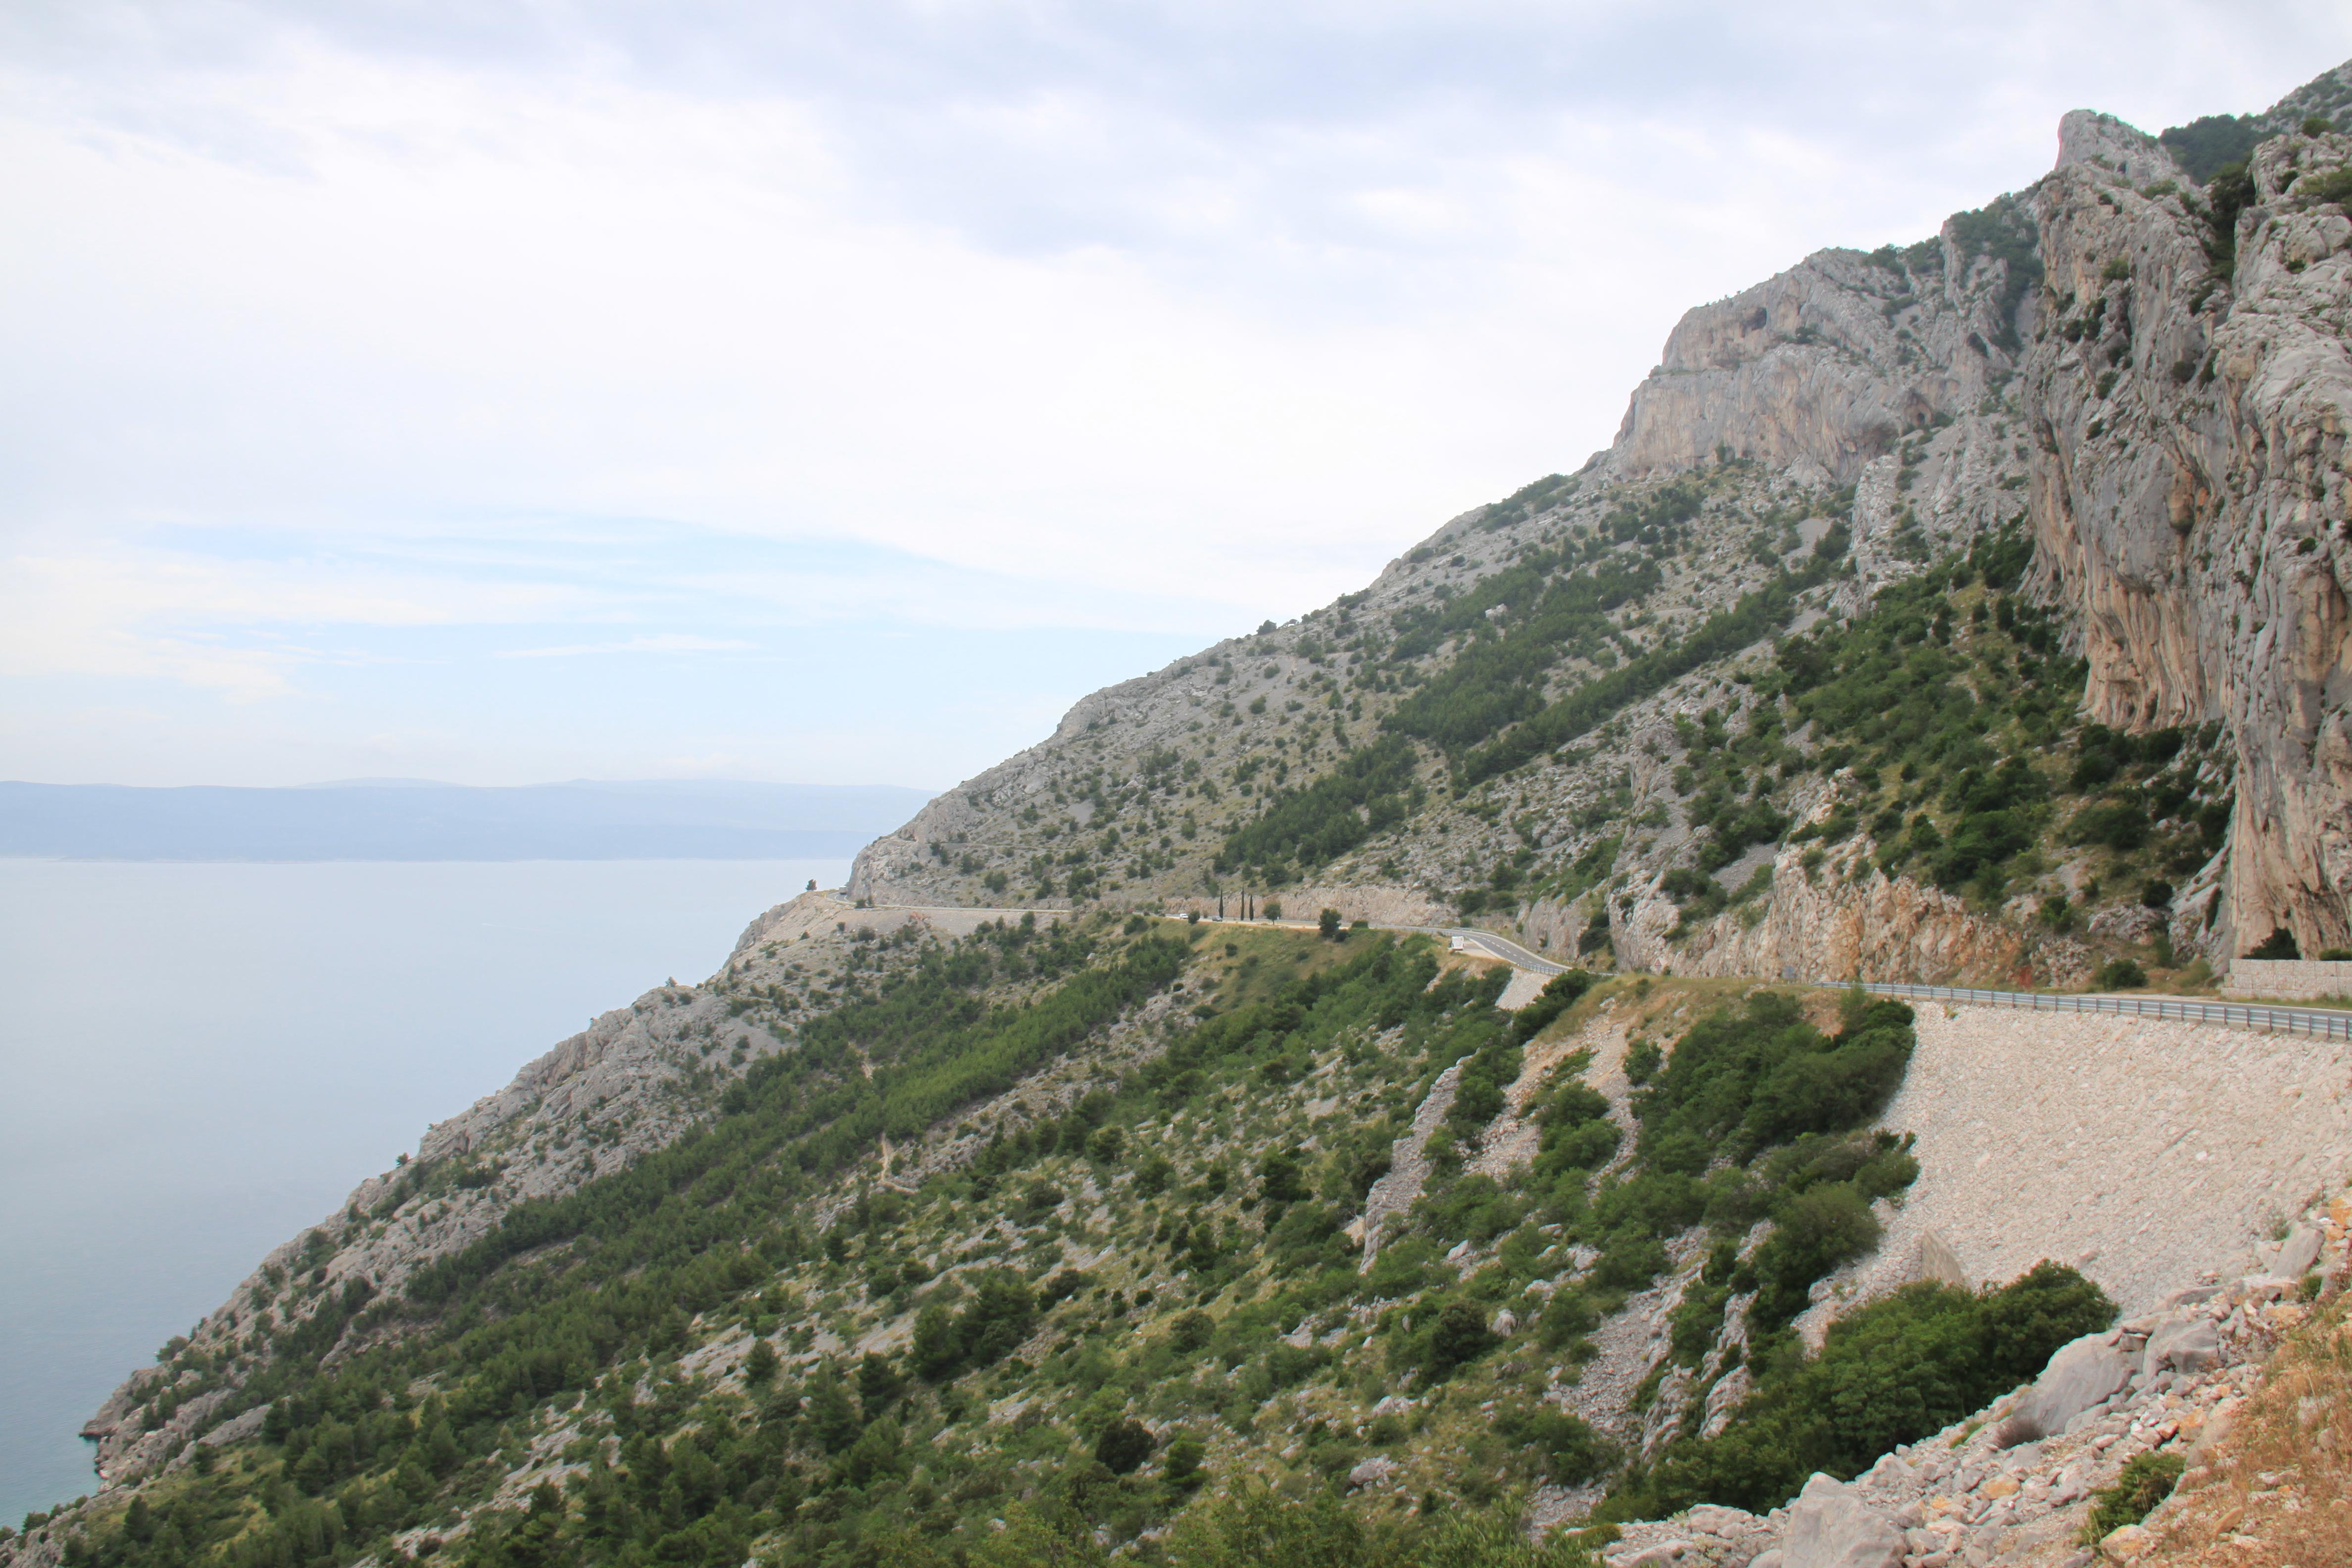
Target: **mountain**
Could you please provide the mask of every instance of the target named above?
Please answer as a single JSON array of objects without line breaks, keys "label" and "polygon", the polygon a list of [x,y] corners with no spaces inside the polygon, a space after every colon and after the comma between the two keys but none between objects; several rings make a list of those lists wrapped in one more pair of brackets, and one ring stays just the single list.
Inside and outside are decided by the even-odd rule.
[{"label": "mountain", "polygon": [[72,858],[163,860],[464,860],[656,858],[800,858],[847,857],[877,829],[925,802],[924,792],[885,786],[824,786],[712,781],[575,782],[509,788],[471,788],[410,780],[344,782],[296,788],[144,788],[0,782],[0,855]]},{"label": "mountain", "polygon": [[[2068,115],[2057,169],[1908,247],[1827,252],[1682,321],[1607,452],[1453,520],[1358,595],[1083,700],[1046,742],[932,801],[861,854],[847,889],[800,896],[753,920],[720,973],[600,1016],[286,1245],[92,1417],[104,1489],[0,1540],[0,1564],[1109,1563],[1971,1565],[2292,1560],[2340,1556],[2352,1103],[2352,1047],[2233,1026],[1874,998],[1853,978],[2200,984],[2245,953],[2324,952],[2346,943],[2345,419],[2352,275],[2352,65],[2254,116],[2216,116],[2152,137],[2104,115]],[[1468,918],[1559,962],[1466,941],[1429,930]]]},{"label": "mountain", "polygon": [[[2311,953],[2352,947],[2352,731],[2346,726],[2347,500],[2340,432],[2352,393],[2339,328],[2344,292],[2341,133],[2273,133],[2200,187],[2159,141],[2103,115],[2067,115],[2055,172],[1904,248],[1832,250],[1680,321],[1607,452],[1454,520],[1360,593],[1081,700],[1048,741],[944,794],[860,857],[850,890],[878,902],[1108,901],[1141,909],[1209,908],[1235,892],[1377,919],[1482,918],[1550,952],[1612,951],[1624,964],[1675,972],[2079,983],[2111,952],[2216,967],[2265,942]],[[2348,90],[2338,70],[2250,124],[2286,126]]]}]

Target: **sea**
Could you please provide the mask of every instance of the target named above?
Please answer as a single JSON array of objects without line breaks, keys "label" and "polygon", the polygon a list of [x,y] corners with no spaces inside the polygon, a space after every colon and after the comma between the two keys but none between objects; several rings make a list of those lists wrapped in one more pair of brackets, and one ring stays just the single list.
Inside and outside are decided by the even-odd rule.
[{"label": "sea", "polygon": [[427,1124],[459,1111],[593,1016],[670,979],[698,981],[716,972],[750,921],[807,886],[839,887],[846,861],[631,861],[164,863],[0,859],[0,1522],[95,1490],[91,1447],[77,1431],[122,1378],[216,1306],[275,1245],[340,1209],[349,1190],[415,1149]]}]

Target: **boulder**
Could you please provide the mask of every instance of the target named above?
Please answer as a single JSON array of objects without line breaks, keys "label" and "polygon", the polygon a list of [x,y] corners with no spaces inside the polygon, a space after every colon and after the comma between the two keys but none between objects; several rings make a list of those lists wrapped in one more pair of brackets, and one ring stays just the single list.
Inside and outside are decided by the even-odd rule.
[{"label": "boulder", "polygon": [[1934,1281],[1962,1289],[1970,1289],[1970,1281],[1956,1252],[1933,1229],[1921,1234],[1918,1246],[1917,1279],[1923,1281]]},{"label": "boulder", "polygon": [[1348,1482],[1352,1489],[1385,1483],[1398,1469],[1396,1462],[1384,1456],[1373,1456],[1356,1464],[1349,1472]]},{"label": "boulder", "polygon": [[1664,1568],[1692,1554],[1695,1549],[1692,1543],[1677,1540],[1670,1540],[1603,1558],[1608,1568]]},{"label": "boulder", "polygon": [[2095,1333],[2072,1342],[2053,1354],[2041,1376],[2017,1402],[1995,1433],[1996,1442],[2004,1448],[2061,1433],[2073,1418],[2126,1388],[2137,1370],[2138,1358],[2118,1348],[2111,1333]]},{"label": "boulder", "polygon": [[1738,1508],[1710,1503],[1703,1503],[1692,1506],[1683,1516],[1684,1521],[1691,1531],[1713,1535],[1729,1537],[1761,1524],[1757,1516]]},{"label": "boulder", "polygon": [[2323,1234],[2314,1226],[2298,1224],[2292,1228],[2272,1255],[2273,1261],[2268,1271],[2279,1276],[2298,1279],[2311,1269],[2317,1259],[2324,1241]]},{"label": "boulder", "polygon": [[1888,1518],[1865,1505],[1856,1489],[1816,1472],[1790,1509],[1788,1531],[1782,1551],[1784,1568],[1900,1568],[1906,1552],[1906,1540]]},{"label": "boulder", "polygon": [[2168,1370],[2186,1375],[2213,1365],[2221,1359],[2218,1326],[2210,1316],[2200,1312],[2168,1319],[2150,1331],[2141,1363],[2142,1375],[2151,1380],[2161,1371]]}]

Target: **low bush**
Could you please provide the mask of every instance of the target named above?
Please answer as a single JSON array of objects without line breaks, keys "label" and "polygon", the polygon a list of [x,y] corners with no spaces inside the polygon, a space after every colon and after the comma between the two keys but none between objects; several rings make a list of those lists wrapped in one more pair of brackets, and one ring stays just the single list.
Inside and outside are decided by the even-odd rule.
[{"label": "low bush", "polygon": [[1599,978],[1588,971],[1570,969],[1550,978],[1537,998],[1513,1016],[1511,1030],[1514,1038],[1522,1044],[1530,1040],[1588,993]]},{"label": "low bush", "polygon": [[1533,1451],[1541,1472],[1556,1485],[1579,1486],[1615,1465],[1620,1452],[1615,1444],[1576,1415],[1545,1404],[1514,1404],[1498,1410],[1495,1418],[1495,1433],[1513,1447]]},{"label": "low bush", "polygon": [[2116,1484],[2094,1492],[2095,1500],[2081,1535],[2082,1543],[2092,1546],[2116,1530],[2139,1523],[2170,1495],[2184,1470],[2185,1459],[2179,1454],[2144,1452],[2126,1462]]},{"label": "low bush", "polygon": [[2244,954],[2247,958],[2261,961],[2293,961],[2301,958],[2299,947],[2292,931],[2281,928],[2274,929],[2268,938]]},{"label": "low bush", "polygon": [[2104,964],[2097,973],[2095,984],[2103,991],[2146,987],[2148,979],[2141,965],[2128,958],[2119,958]]}]

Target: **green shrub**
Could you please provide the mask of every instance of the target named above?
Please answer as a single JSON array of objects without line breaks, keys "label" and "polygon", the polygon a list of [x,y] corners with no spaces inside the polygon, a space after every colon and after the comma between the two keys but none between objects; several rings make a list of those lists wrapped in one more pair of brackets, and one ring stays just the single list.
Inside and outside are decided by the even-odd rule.
[{"label": "green shrub", "polygon": [[985,1367],[1000,1359],[1026,1338],[1038,1312],[1035,1294],[1020,1275],[1000,1269],[982,1276],[970,1299],[954,1313],[937,1302],[926,1305],[917,1316],[908,1354],[916,1372],[928,1379],[944,1379],[967,1364]]},{"label": "green shrub", "polygon": [[2185,1458],[2177,1453],[2144,1452],[2126,1462],[2116,1484],[2094,1492],[2095,1500],[2081,1534],[2083,1544],[2095,1544],[2115,1530],[2139,1523],[2171,1493],[2185,1468]]},{"label": "green shrub", "polygon": [[1983,1362],[1979,1373],[1989,1386],[2006,1389],[2038,1376],[2053,1349],[2084,1333],[2105,1327],[2112,1321],[2116,1308],[2099,1287],[2074,1269],[2044,1259],[2008,1286],[1977,1299],[1977,1344]]},{"label": "green shrub", "polygon": [[2300,958],[2299,949],[2293,932],[2283,928],[2274,928],[2271,935],[2261,943],[2247,952],[2244,956],[2257,961],[2293,961]]},{"label": "green shrub", "polygon": [[[1622,1140],[1622,1132],[1609,1114],[1606,1100],[1591,1090],[1584,1089],[1598,1108],[1579,1117],[1565,1116],[1544,1122],[1539,1149],[1533,1171],[1540,1177],[1555,1177],[1564,1172],[1597,1170],[1613,1156]],[[1581,1103],[1575,1110],[1584,1111]]]},{"label": "green shrub", "polygon": [[1550,978],[1536,999],[1513,1015],[1511,1031],[1514,1038],[1524,1045],[1580,999],[1597,982],[1598,977],[1586,970],[1570,969]]},{"label": "green shrub", "polygon": [[2305,176],[2295,184],[2291,194],[2296,197],[2317,203],[2343,203],[2352,198],[2352,165]]},{"label": "green shrub", "polygon": [[1533,1450],[1542,1473],[1556,1485],[1578,1486],[1612,1468],[1620,1457],[1617,1446],[1578,1416],[1545,1404],[1513,1404],[1497,1410],[1494,1424],[1496,1435],[1512,1447]]},{"label": "green shrub", "polygon": [[1433,1378],[1444,1378],[1458,1368],[1480,1358],[1502,1342],[1488,1327],[1485,1309],[1475,1302],[1458,1300],[1446,1302],[1439,1310],[1427,1333],[1427,1347],[1423,1364]]},{"label": "green shrub", "polygon": [[1130,1419],[1122,1419],[1107,1426],[1097,1438],[1094,1451],[1095,1460],[1115,1475],[1127,1475],[1139,1468],[1150,1457],[1157,1446],[1156,1440],[1148,1428]]},{"label": "green shrub", "polygon": [[1425,1194],[1416,1207],[1416,1215],[1432,1236],[1447,1240],[1467,1239],[1483,1244],[1514,1229],[1527,1212],[1524,1201],[1484,1174],[1472,1174],[1448,1184],[1441,1192]]},{"label": "green shrub", "polygon": [[1201,1438],[1190,1433],[1183,1433],[1171,1440],[1163,1451],[1162,1474],[1171,1486],[1185,1489],[1196,1489],[1206,1478],[1201,1473],[1207,1448]]},{"label": "green shrub", "polygon": [[2119,958],[2108,962],[2100,968],[2095,978],[2097,987],[2104,990],[2116,990],[2145,987],[2147,984],[2147,976],[2140,964],[2128,958]]},{"label": "green shrub", "polygon": [[1553,1290],[1538,1321],[1538,1338],[1549,1350],[1563,1350],[1599,1326],[1600,1315],[1589,1299],[1573,1286],[1562,1285]]},{"label": "green shrub", "polygon": [[1195,1310],[1179,1314],[1170,1324],[1168,1342],[1171,1349],[1180,1355],[1188,1355],[1206,1347],[1215,1335],[1215,1322],[1207,1313]]},{"label": "green shrub", "polygon": [[2004,809],[1975,812],[1961,819],[1943,849],[1933,858],[1934,878],[1939,888],[1951,891],[1979,876],[1985,868],[1998,866],[2031,843],[2032,837],[2024,820],[2017,813]]},{"label": "green shrub", "polygon": [[1761,1286],[1749,1317],[1760,1332],[1772,1333],[1806,1308],[1812,1282],[1876,1244],[1881,1229],[1867,1200],[1849,1184],[1836,1183],[1808,1188],[1784,1200],[1775,1210],[1775,1229],[1753,1261]]},{"label": "green shrub", "polygon": [[2132,803],[2109,803],[2084,808],[2074,816],[2069,831],[2070,841],[2081,846],[2103,846],[2124,853],[2145,847],[2152,830],[2145,809]]}]

